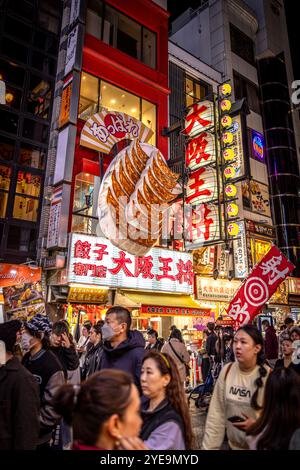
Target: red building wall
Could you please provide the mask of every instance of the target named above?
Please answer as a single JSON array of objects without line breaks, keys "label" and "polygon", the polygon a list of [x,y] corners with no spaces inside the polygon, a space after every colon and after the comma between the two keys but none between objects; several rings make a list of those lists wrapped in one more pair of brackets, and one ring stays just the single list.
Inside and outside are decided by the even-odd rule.
[{"label": "red building wall", "polygon": [[[167,160],[168,156],[168,138],[161,135],[162,128],[168,126],[168,96],[170,91],[168,85],[168,12],[149,0],[110,0],[105,2],[156,33],[156,59],[157,69],[152,69],[138,60],[106,44],[102,41],[88,34],[85,35],[83,55],[82,71],[89,73],[141,97],[155,104],[157,108],[156,123],[156,144]],[[71,221],[75,176],[83,170],[99,176],[100,172],[97,152],[90,150],[79,145],[80,132],[85,122],[78,120],[71,199],[69,223],[69,231],[71,227]],[[104,158],[104,172],[109,162],[110,158]]]}]

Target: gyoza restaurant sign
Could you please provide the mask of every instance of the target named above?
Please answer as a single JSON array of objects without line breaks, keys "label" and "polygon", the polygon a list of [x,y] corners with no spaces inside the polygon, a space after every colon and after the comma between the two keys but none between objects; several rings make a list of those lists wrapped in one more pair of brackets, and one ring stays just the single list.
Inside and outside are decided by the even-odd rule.
[{"label": "gyoza restaurant sign", "polygon": [[193,292],[193,281],[194,277],[192,259],[191,254],[156,248],[152,248],[146,256],[138,257],[130,254],[117,248],[105,238],[89,236],[72,233],[69,248],[68,282],[101,286],[115,288],[119,287],[146,290],[185,293],[189,294]]}]

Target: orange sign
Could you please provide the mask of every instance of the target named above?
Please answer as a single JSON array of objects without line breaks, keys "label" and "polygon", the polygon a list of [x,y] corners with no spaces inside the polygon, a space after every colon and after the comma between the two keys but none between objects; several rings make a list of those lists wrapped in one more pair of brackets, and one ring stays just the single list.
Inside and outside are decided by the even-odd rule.
[{"label": "orange sign", "polygon": [[6,287],[13,286],[26,283],[33,283],[41,280],[41,268],[35,268],[23,265],[14,264],[10,264],[0,263],[0,287]]},{"label": "orange sign", "polygon": [[73,81],[73,76],[69,77],[68,77],[64,84],[62,95],[61,107],[59,119],[59,128],[60,128],[69,122],[70,109],[71,103],[71,97]]}]

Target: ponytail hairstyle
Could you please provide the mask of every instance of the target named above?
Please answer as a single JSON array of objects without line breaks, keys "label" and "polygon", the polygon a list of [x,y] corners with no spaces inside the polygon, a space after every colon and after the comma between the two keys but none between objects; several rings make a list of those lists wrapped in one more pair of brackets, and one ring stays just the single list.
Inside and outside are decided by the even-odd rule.
[{"label": "ponytail hairstyle", "polygon": [[261,349],[257,355],[257,364],[259,367],[259,377],[255,381],[256,389],[252,397],[251,402],[251,407],[256,410],[262,409],[262,407],[258,405],[257,398],[258,400],[258,393],[260,388],[263,387],[263,381],[262,379],[266,376],[268,372],[265,366],[264,342],[263,337],[261,333],[256,327],[252,325],[246,324],[238,329],[237,331],[243,331],[250,336],[256,345],[261,345]]},{"label": "ponytail hairstyle", "polygon": [[95,373],[80,386],[74,386],[70,384],[63,385],[58,391],[54,398],[54,408],[59,415],[62,416],[67,424],[72,425],[74,439],[86,445],[94,446],[99,438],[104,424],[112,415],[117,414],[122,419],[130,402],[130,398],[133,382],[131,375],[120,370],[103,369],[102,371]]},{"label": "ponytail hairstyle", "polygon": [[161,374],[162,375],[170,375],[170,381],[166,389],[166,398],[172,407],[182,419],[183,423],[185,445],[187,450],[192,449],[193,441],[193,436],[190,416],[182,383],[179,374],[177,366],[172,357],[166,353],[161,353],[155,350],[151,350],[146,353],[143,359],[143,364],[148,359],[152,359],[156,364]]}]

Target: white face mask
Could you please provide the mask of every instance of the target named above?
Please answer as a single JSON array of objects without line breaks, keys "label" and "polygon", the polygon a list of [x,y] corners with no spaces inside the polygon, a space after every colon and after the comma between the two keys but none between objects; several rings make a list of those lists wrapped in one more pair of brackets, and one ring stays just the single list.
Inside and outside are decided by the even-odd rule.
[{"label": "white face mask", "polygon": [[21,341],[21,348],[25,351],[29,351],[32,346],[33,346],[30,342],[32,338],[32,336],[26,332],[22,334]]}]

